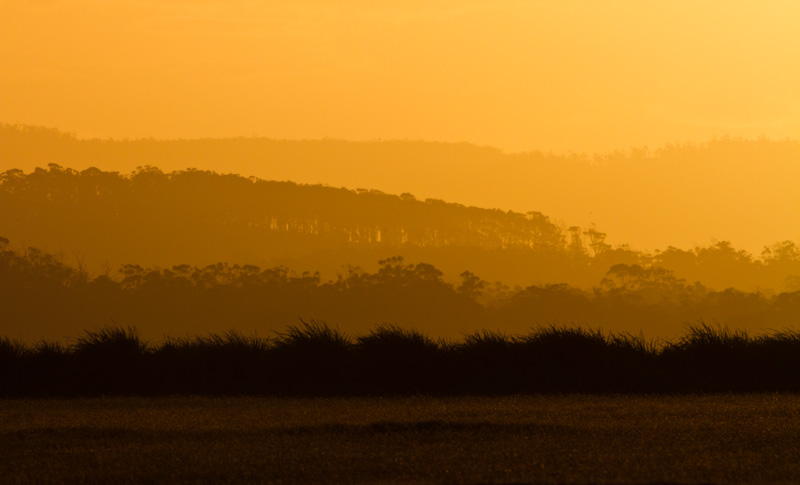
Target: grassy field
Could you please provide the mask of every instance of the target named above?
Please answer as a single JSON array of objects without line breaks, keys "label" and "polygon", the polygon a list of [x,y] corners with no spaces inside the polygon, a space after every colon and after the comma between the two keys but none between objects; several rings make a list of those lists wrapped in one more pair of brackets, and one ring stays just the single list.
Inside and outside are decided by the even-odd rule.
[{"label": "grassy field", "polygon": [[0,400],[0,480],[4,483],[136,483],[149,482],[392,483],[406,482],[461,483],[495,482],[604,483],[793,482],[800,476],[800,396],[788,394],[752,394],[746,395],[642,396],[591,396],[583,395],[484,397],[321,398],[315,399],[228,397],[105,398]]}]

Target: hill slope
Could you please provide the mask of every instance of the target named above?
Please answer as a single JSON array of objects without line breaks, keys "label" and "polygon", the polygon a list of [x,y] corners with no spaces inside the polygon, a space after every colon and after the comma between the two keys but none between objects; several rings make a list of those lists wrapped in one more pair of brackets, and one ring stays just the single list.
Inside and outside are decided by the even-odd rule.
[{"label": "hill slope", "polygon": [[524,213],[535,210],[571,224],[587,226],[594,222],[609,233],[609,242],[651,250],[673,246],[687,249],[726,239],[738,247],[759,255],[764,246],[783,239],[800,239],[800,211],[800,193],[795,186],[800,177],[800,141],[720,139],[704,144],[669,145],[656,150],[638,149],[592,156],[560,156],[535,152],[514,154],[475,145],[413,141],[350,142],[337,140],[298,141],[251,138],[187,140],[83,140],[56,130],[5,125],[0,127],[0,168],[31,170],[51,162],[81,170],[92,167],[128,173],[140,166],[154,165],[169,173],[189,167],[299,183],[374,189],[397,194],[409,192],[422,199],[433,198]]}]

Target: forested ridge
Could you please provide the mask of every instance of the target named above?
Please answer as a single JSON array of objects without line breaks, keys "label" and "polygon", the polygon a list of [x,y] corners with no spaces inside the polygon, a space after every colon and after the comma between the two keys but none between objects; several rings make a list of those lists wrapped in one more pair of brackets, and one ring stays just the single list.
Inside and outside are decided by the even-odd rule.
[{"label": "forested ridge", "polygon": [[475,246],[489,249],[519,247],[544,250],[562,248],[564,240],[563,232],[545,216],[537,212],[523,214],[465,206],[433,199],[418,202],[412,194],[392,195],[372,190],[354,190],[263,180],[190,169],[166,174],[154,166],[141,167],[129,176],[93,168],[79,172],[50,163],[49,169],[38,169],[29,174],[16,169],[2,173],[3,203],[20,207],[18,211],[6,212],[4,225],[18,224],[29,215],[47,217],[49,224],[58,223],[68,230],[84,221],[103,221],[121,228],[144,221],[155,230],[180,224],[181,231],[211,231],[215,229],[263,231],[305,234],[320,237],[331,243],[384,243],[392,245],[439,246],[454,245]]},{"label": "forested ridge", "polygon": [[[377,189],[389,194],[412,193],[419,199],[435,198],[477,207],[510,209],[521,214],[540,212],[562,227],[598,225],[614,246],[629,244],[638,250],[665,250],[670,245],[686,250],[726,240],[758,257],[764,247],[786,239],[797,241],[800,213],[789,209],[800,206],[800,194],[795,187],[800,175],[800,140],[717,138],[704,143],[669,143],[659,147],[639,147],[597,154],[508,153],[493,148],[461,143],[444,143],[415,140],[379,140],[358,142],[341,140],[286,140],[252,137],[217,139],[85,139],[50,128],[0,124],[0,170],[21,169],[27,173],[51,163],[81,171],[93,167],[130,175],[139,167],[154,166],[169,174],[193,168],[258,177],[263,180],[292,181],[302,185],[325,184],[334,187]],[[702,280],[718,289],[732,283],[709,280],[710,270]],[[527,285],[527,278],[514,282],[506,274],[502,280]],[[367,258],[371,261],[388,256],[383,254]],[[752,283],[777,289],[776,284]],[[597,274],[582,283],[588,286]],[[745,277],[734,286],[743,287]]]},{"label": "forested ridge", "polygon": [[57,256],[32,248],[22,253],[8,249],[7,240],[0,240],[0,297],[4,335],[33,342],[42,338],[61,340],[85,329],[114,324],[137,326],[148,339],[226,331],[230,329],[267,335],[301,319],[325,321],[347,333],[362,333],[382,323],[421,329],[434,336],[453,338],[484,329],[518,334],[537,326],[568,324],[643,335],[649,338],[671,338],[681,334],[689,323],[705,321],[756,333],[794,328],[800,319],[800,291],[768,295],[731,289],[715,292],[698,283],[689,284],[663,268],[621,264],[611,267],[592,289],[586,290],[563,284],[533,285],[523,288],[488,282],[466,270],[455,284],[444,281],[442,272],[429,263],[409,263],[399,256],[378,261],[378,271],[371,272],[351,267],[334,279],[323,280],[318,273],[297,273],[283,266],[267,268],[223,263],[205,266],[177,265],[167,269],[130,264],[122,266],[118,272],[91,276],[84,270],[64,264]]},{"label": "forested ridge", "polygon": [[664,268],[680,278],[718,290],[733,287],[741,290],[772,292],[800,290],[800,247],[793,241],[781,241],[763,249],[758,258],[723,241],[710,246],[685,250],[671,247],[651,253],[605,242],[606,234],[596,227],[565,226],[538,212],[521,213],[480,208],[430,199],[421,201],[410,194],[393,195],[371,190],[355,190],[272,181],[191,169],[166,173],[154,167],[143,167],[128,175],[91,168],[80,172],[54,164],[28,173],[15,169],[0,173],[0,232],[18,251],[32,245],[66,257],[69,262],[87,267],[91,273],[114,270],[124,264],[169,267],[179,263],[203,266],[220,262],[274,266],[284,265],[298,271],[319,271],[329,279],[350,265],[375,270],[377,261],[397,255],[435,265],[453,282],[462,271],[470,270],[488,280],[521,287],[533,284],[565,283],[582,288],[592,288],[613,265],[622,264]]},{"label": "forested ridge", "polygon": [[539,212],[524,214],[471,207],[434,200],[419,201],[409,194],[398,196],[377,192],[261,180],[191,169],[167,174],[154,167],[144,167],[129,175],[90,169],[79,172],[52,164],[46,169],[38,169],[28,174],[16,169],[0,173],[0,227],[7,238],[61,251],[72,257],[78,256],[95,270],[106,261],[116,266],[130,261],[167,266],[179,261],[200,265],[220,261],[269,264],[292,262],[296,266],[325,270],[330,274],[347,264],[370,263],[401,250],[422,256],[459,248],[466,252],[450,256],[459,265],[481,253],[501,253],[506,250],[526,251],[538,260],[565,258],[565,231]]},{"label": "forested ridge", "polygon": [[[680,333],[687,322],[709,321],[757,332],[794,326],[800,317],[800,246],[790,240],[778,241],[754,255],[725,241],[684,250],[672,247],[650,252],[610,243],[602,227],[568,225],[538,211],[518,212],[472,207],[435,199],[420,200],[409,193],[389,194],[374,190],[341,188],[262,179],[189,168],[168,172],[146,164],[127,174],[90,167],[79,171],[57,164],[58,151],[50,151],[57,160],[28,172],[13,168],[0,173],[0,302],[8,336],[32,340],[43,337],[63,338],[86,328],[115,322],[136,326],[151,339],[166,333],[181,335],[228,329],[273,331],[299,319],[321,319],[349,331],[362,331],[384,322],[425,329],[435,335],[452,336],[487,328],[514,331],[560,322],[666,338]],[[3,162],[32,155],[3,153]],[[30,130],[2,128],[27,137]],[[79,143],[63,134],[65,144]]]}]

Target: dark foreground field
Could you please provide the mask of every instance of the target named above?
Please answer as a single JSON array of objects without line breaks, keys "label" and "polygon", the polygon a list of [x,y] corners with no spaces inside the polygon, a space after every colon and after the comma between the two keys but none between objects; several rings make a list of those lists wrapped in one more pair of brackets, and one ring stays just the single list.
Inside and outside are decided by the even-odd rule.
[{"label": "dark foreground field", "polygon": [[752,394],[748,395],[618,396],[567,395],[563,396],[351,398],[298,399],[282,398],[187,397],[0,400],[0,479],[3,483],[266,482],[276,483],[437,482],[664,483],[795,482],[800,476],[800,396],[788,394]]}]

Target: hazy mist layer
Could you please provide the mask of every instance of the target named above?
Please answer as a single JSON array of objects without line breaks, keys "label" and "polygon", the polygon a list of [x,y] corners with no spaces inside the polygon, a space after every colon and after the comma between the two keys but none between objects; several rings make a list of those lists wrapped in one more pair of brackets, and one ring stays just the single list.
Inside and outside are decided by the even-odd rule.
[{"label": "hazy mist layer", "polygon": [[362,0],[260,1],[167,1],[123,0],[111,3],[95,0],[11,1],[0,1],[0,111],[5,122],[54,126],[91,137],[223,137],[256,134],[273,138],[414,139],[475,143],[510,150],[599,152],[634,146],[659,146],[674,140],[702,142],[716,136],[790,138],[800,134],[800,3],[790,0],[752,2],[717,0],[616,0],[612,2],[495,0],[378,2]]},{"label": "hazy mist layer", "polygon": [[[303,308],[312,316],[363,326],[387,320],[450,332],[495,325],[513,330],[538,322],[569,321],[668,336],[694,317],[748,329],[775,328],[796,322],[800,307],[800,125],[800,4],[796,1],[663,0],[561,1],[490,0],[378,2],[362,0],[256,1],[119,0],[0,0],[0,286],[0,304],[19,331],[47,334],[117,317],[150,322],[150,330],[167,329],[178,311],[188,330],[219,329],[221,321],[250,330],[270,321],[281,328]],[[231,321],[229,308],[244,312]]]}]

